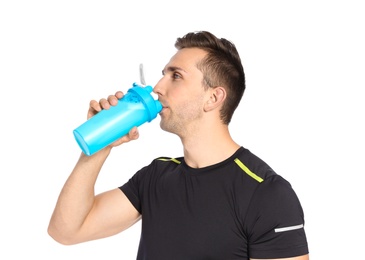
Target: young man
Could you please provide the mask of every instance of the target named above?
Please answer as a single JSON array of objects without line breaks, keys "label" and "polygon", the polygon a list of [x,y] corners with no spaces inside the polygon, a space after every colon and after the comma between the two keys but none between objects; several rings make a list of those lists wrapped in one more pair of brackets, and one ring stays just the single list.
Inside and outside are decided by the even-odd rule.
[{"label": "young man", "polygon": [[[48,232],[57,241],[63,244],[73,244],[102,238],[117,234],[142,219],[142,232],[137,259],[179,260],[202,259],[282,259],[309,260],[304,224],[304,216],[299,200],[288,182],[274,172],[266,163],[233,140],[227,127],[245,89],[245,76],[239,55],[234,45],[225,39],[219,39],[207,31],[188,33],[176,41],[177,52],[163,69],[163,76],[153,89],[163,106],[160,125],[163,130],[178,135],[183,145],[183,158],[157,158],[134,175],[122,186],[98,195],[94,195],[94,185],[103,164],[114,147],[138,138],[137,128],[133,128],[127,135],[92,156],[81,155],[61,192],[49,225]],[[91,101],[88,113],[88,119],[101,110],[117,104],[123,93],[118,92],[107,99]]]}]

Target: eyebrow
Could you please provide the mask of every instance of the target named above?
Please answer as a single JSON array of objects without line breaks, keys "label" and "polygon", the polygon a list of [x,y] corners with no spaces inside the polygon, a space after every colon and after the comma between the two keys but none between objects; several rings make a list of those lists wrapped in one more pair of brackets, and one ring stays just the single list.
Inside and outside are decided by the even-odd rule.
[{"label": "eyebrow", "polygon": [[165,73],[165,71],[173,72],[176,71],[182,71],[186,73],[186,71],[180,67],[173,66],[169,66],[169,67],[163,69],[162,71],[162,75],[166,74]]}]

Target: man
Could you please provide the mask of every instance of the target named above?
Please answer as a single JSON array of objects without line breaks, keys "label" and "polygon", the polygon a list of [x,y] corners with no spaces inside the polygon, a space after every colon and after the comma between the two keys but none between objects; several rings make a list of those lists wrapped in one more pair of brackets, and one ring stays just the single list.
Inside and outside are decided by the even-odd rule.
[{"label": "man", "polygon": [[[153,89],[163,106],[160,125],[163,130],[179,135],[183,146],[183,158],[158,158],[139,170],[125,185],[95,196],[94,185],[103,164],[114,147],[138,138],[137,128],[133,128],[128,134],[92,156],[81,155],[74,169],[63,187],[49,224],[48,232],[57,241],[63,244],[73,244],[102,238],[117,234],[142,219],[142,232],[137,259],[185,259],[282,259],[309,260],[304,224],[304,216],[299,200],[288,182],[274,172],[265,162],[237,143],[231,138],[228,128],[232,116],[241,99],[245,89],[245,76],[239,55],[234,45],[225,39],[219,39],[207,31],[189,33],[176,41],[177,51],[163,70],[163,76]],[[107,99],[91,101],[88,113],[88,119],[101,110],[117,104],[123,93],[118,92]]]}]

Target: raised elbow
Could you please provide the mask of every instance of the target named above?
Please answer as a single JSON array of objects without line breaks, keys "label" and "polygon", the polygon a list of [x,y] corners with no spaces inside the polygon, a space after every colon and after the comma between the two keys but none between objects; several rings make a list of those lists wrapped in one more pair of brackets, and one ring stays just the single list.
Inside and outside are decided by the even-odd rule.
[{"label": "raised elbow", "polygon": [[63,245],[71,245],[76,244],[78,243],[74,240],[72,235],[67,235],[66,232],[63,231],[51,225],[49,225],[47,231],[48,235],[52,238],[57,242]]}]

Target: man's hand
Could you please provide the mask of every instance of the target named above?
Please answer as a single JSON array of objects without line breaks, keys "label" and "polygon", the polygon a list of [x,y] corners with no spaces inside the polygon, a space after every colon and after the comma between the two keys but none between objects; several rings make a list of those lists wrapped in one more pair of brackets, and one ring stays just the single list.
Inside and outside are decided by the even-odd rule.
[{"label": "man's hand", "polygon": [[[89,109],[87,115],[87,119],[88,119],[95,115],[99,112],[104,109],[108,109],[112,106],[113,106],[117,105],[118,101],[125,95],[122,91],[118,91],[113,95],[109,95],[107,99],[105,98],[100,99],[98,103],[95,99],[90,101]],[[129,141],[139,139],[139,134],[138,129],[139,128],[135,127],[130,130],[128,134],[122,137],[114,142],[109,146],[113,147],[118,146]]]}]

